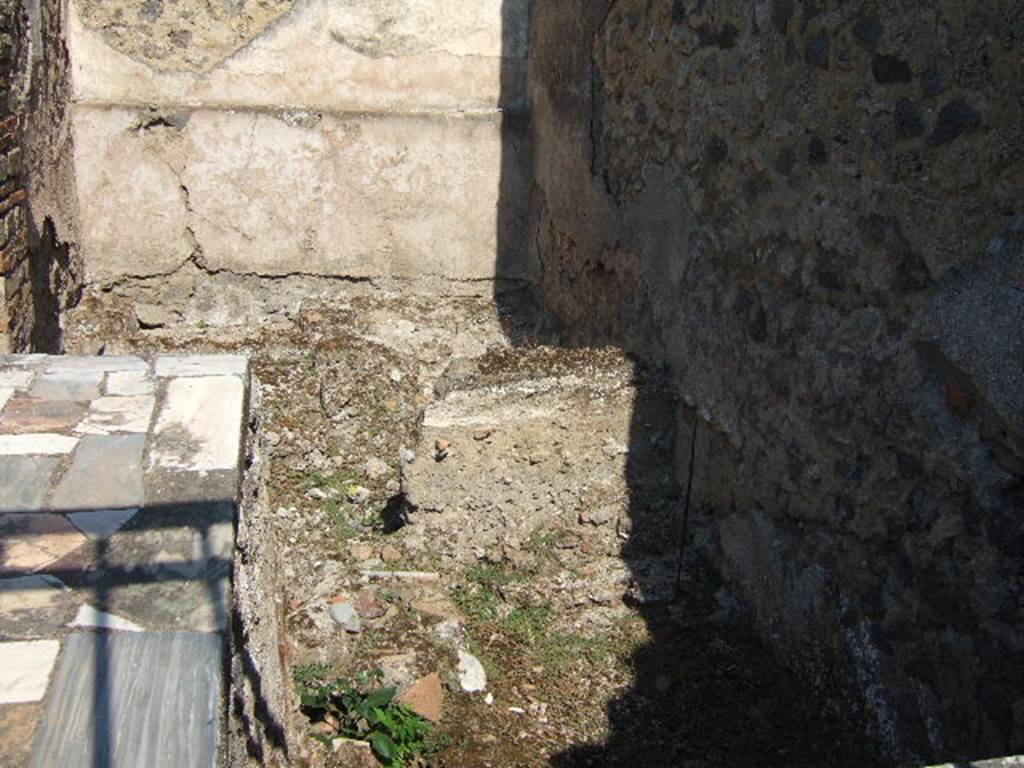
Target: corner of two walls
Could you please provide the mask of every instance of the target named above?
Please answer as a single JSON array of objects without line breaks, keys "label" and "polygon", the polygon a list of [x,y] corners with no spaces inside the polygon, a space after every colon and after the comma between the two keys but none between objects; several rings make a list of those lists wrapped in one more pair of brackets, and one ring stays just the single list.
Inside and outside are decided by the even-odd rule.
[{"label": "corner of two walls", "polygon": [[778,654],[851,718],[888,763],[1024,752],[1024,655],[1020,512],[1024,503],[1024,157],[1024,19],[1008,4],[917,3],[895,10],[828,3],[547,0],[534,6],[532,95],[535,133],[534,251],[540,265],[542,301],[564,342],[613,343],[670,365],[687,422],[699,416],[694,494],[699,541],[751,610]]},{"label": "corner of two walls", "polygon": [[525,122],[526,0],[488,0],[454,7],[442,0],[340,3],[323,0],[243,0],[228,4],[191,0],[142,6],[131,0],[70,0],[67,25],[74,79],[72,105],[79,244],[87,272],[82,301],[68,321],[68,346],[85,352],[102,345],[101,334],[123,343],[154,327],[229,326],[258,321],[272,313],[292,314],[304,303],[381,290],[448,296],[485,296],[497,285],[527,283],[531,267],[515,252],[525,230]]}]

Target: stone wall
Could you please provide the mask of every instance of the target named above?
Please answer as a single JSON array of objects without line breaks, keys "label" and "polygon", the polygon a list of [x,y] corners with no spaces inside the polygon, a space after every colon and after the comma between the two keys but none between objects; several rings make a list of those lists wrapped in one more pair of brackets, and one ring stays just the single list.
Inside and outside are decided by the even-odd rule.
[{"label": "stone wall", "polygon": [[3,302],[0,318],[0,348],[6,351],[58,352],[62,347],[62,315],[77,299],[79,286],[77,261],[71,244],[75,239],[75,220],[71,189],[71,154],[67,115],[68,66],[63,31],[64,16],[62,0],[12,0],[0,4],[0,242],[0,298]]},{"label": "stone wall", "polygon": [[20,101],[19,96],[20,50],[19,43],[23,26],[20,1],[16,0],[4,0],[0,5],[0,354],[11,351],[12,318],[17,308],[24,303],[24,293],[27,289],[26,269],[28,238],[25,201],[27,197],[20,137]]},{"label": "stone wall", "polygon": [[798,2],[794,0],[553,0],[536,4],[533,26],[534,246],[544,304],[565,344],[612,342],[667,363],[688,410],[678,450],[684,470],[693,413],[699,414],[694,481],[695,539],[751,607],[766,638],[866,734],[883,764],[982,756],[1024,751],[1024,534],[1021,526],[1024,492],[1024,13],[1016,2]]},{"label": "stone wall", "polygon": [[[399,284],[402,290],[446,294],[487,293],[495,280],[517,285],[531,278],[530,265],[521,259],[496,259],[494,254],[524,240],[527,190],[524,124],[511,117],[525,115],[527,0],[495,0],[454,4],[432,0],[240,0],[232,3],[69,0],[67,29],[72,76],[73,189],[86,294],[109,304],[123,298],[129,305],[156,283],[165,312],[213,323],[226,315],[268,314],[282,285],[310,278],[351,283]],[[246,293],[247,307],[226,306],[230,286],[247,278],[262,279],[265,290]],[[211,286],[210,303],[196,302],[189,286],[198,280]],[[519,184],[519,193],[499,199],[499,187]],[[499,239],[499,219],[520,236]]]}]

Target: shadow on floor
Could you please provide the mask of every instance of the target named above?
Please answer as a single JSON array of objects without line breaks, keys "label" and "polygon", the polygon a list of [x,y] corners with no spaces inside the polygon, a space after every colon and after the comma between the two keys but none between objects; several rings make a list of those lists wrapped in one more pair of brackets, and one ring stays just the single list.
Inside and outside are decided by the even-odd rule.
[{"label": "shadow on floor", "polygon": [[[232,499],[202,502],[158,504],[135,510],[0,511],[0,576],[8,596],[19,595],[28,606],[0,617],[0,634],[7,639],[61,639],[63,650],[50,678],[29,766],[79,765],[89,768],[110,768],[121,765],[214,765],[220,747],[228,671],[228,632],[237,629],[231,621],[230,589],[236,504]],[[61,554],[59,559],[43,567],[18,567],[45,552]],[[259,671],[254,667],[243,670],[254,690],[260,690]],[[83,537],[70,521],[77,520],[88,537]],[[127,517],[131,517],[116,531],[110,530]]]}]

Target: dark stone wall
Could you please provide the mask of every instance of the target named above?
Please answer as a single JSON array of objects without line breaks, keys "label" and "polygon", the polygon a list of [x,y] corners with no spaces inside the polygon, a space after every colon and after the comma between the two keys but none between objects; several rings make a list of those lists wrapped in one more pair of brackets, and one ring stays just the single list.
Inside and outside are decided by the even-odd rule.
[{"label": "dark stone wall", "polygon": [[23,155],[21,147],[21,105],[18,90],[21,79],[23,46],[21,45],[24,22],[20,0],[0,0],[0,354],[11,349],[12,311],[24,302],[24,295],[28,288],[27,264],[28,242],[28,227],[26,209],[27,194]]},{"label": "dark stone wall", "polygon": [[72,141],[68,113],[70,82],[68,57],[64,37],[64,0],[0,0],[0,7],[11,24],[11,56],[3,59],[1,78],[7,89],[7,123],[12,130],[0,138],[0,148],[9,148],[11,183],[16,207],[11,208],[8,246],[0,255],[5,278],[6,343],[11,351],[56,353],[63,350],[62,314],[79,300],[81,267],[71,243],[75,242],[75,204],[73,198]]},{"label": "dark stone wall", "polygon": [[548,0],[534,10],[535,233],[543,302],[565,343],[615,343],[670,365],[681,398],[700,416],[695,477],[696,539],[751,608],[766,638],[861,727],[885,762],[987,757],[1024,750],[1024,245],[1024,11],[1019,2],[799,2],[795,0]]}]

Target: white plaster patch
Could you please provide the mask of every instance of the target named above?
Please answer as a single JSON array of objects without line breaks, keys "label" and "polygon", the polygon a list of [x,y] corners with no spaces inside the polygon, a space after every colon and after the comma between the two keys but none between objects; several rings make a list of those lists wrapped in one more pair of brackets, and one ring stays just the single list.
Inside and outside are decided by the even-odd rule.
[{"label": "white plaster patch", "polygon": [[147,363],[139,358],[131,356],[53,356],[46,369],[48,373],[62,374],[67,373],[87,373],[100,374],[121,371],[145,371],[149,369]]},{"label": "white plaster patch", "polygon": [[5,579],[0,579],[0,612],[5,613],[17,611],[51,608],[58,604],[62,596],[67,590],[66,585],[59,579],[53,576],[44,574],[36,574],[27,576]]},{"label": "white plaster patch", "polygon": [[0,411],[1,411],[13,395],[14,391],[12,388],[0,387]]},{"label": "white plaster patch", "polygon": [[155,397],[142,395],[144,396],[115,396],[99,398],[91,402],[89,411],[75,429],[76,433],[102,435],[120,432],[137,433],[144,433],[148,431],[149,426],[155,404]]},{"label": "white plaster patch", "polygon": [[154,394],[155,383],[149,376],[148,371],[119,371],[109,373],[106,380],[106,395],[111,396],[133,396]]},{"label": "white plaster patch", "polygon": [[60,643],[56,640],[38,640],[0,643],[0,691],[0,704],[30,703],[41,700],[45,694],[50,675],[60,650]]},{"label": "white plaster patch", "polygon": [[73,525],[90,538],[107,538],[115,533],[137,514],[138,508],[125,508],[71,513],[67,515]]},{"label": "white plaster patch", "polygon": [[68,625],[69,627],[92,628],[130,632],[144,632],[144,628],[126,619],[99,610],[89,605],[81,605],[74,619]]},{"label": "white plaster patch", "polygon": [[23,389],[28,387],[31,383],[34,377],[34,371],[25,369],[12,369],[0,371],[0,387],[15,389]]},{"label": "white plaster patch", "polygon": [[150,466],[168,469],[206,471],[236,468],[239,462],[244,384],[237,376],[211,376],[199,378],[181,378],[172,380],[167,386],[167,396],[155,428],[150,460]]},{"label": "white plaster patch", "polygon": [[158,377],[185,377],[245,375],[248,369],[248,360],[245,356],[233,355],[213,355],[209,356],[161,356],[156,359],[155,366],[155,372]]},{"label": "white plaster patch", "polygon": [[35,434],[0,435],[0,455],[54,455],[70,453],[76,446],[79,438],[51,433],[37,433]]}]

